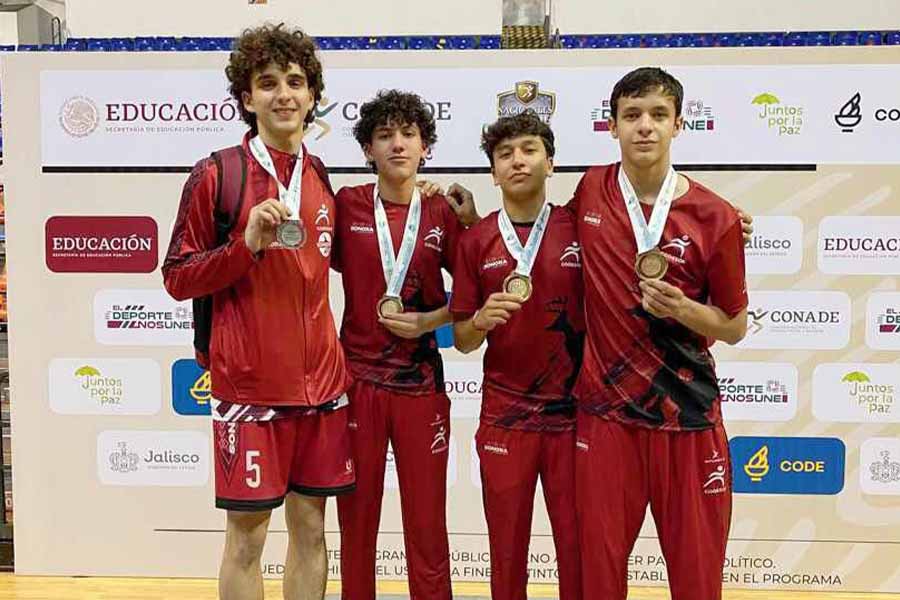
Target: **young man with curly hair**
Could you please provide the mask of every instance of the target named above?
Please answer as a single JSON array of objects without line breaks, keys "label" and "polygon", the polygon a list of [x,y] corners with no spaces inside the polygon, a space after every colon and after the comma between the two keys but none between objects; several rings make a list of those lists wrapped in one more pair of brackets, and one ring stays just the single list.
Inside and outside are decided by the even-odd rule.
[{"label": "young man with curly hair", "polygon": [[323,91],[322,69],[313,40],[301,30],[269,25],[246,31],[236,41],[226,70],[231,92],[249,129],[240,146],[220,151],[196,164],[185,186],[163,270],[166,288],[175,299],[195,298],[195,324],[201,297],[212,302],[211,332],[207,348],[195,339],[199,360],[210,368],[212,383],[216,506],[227,510],[226,542],[219,575],[219,597],[224,600],[259,600],[264,597],[260,561],[272,509],[284,504],[289,539],[283,585],[286,600],[323,599],[327,574],[324,522],[325,497],[353,491],[355,477],[350,445],[345,393],[351,382],[329,304],[328,288],[331,242],[336,215],[333,195],[319,160],[306,152],[301,140]]},{"label": "young man with curly hair", "polygon": [[581,600],[580,568],[574,497],[575,408],[572,390],[581,363],[584,333],[580,250],[573,215],[563,207],[550,205],[546,197],[546,180],[553,174],[554,135],[550,127],[532,112],[501,118],[482,132],[482,147],[491,165],[494,183],[502,189],[502,208],[481,220],[461,237],[451,303],[456,347],[467,354],[487,342],[480,423],[476,438],[491,556],[491,595],[494,600],[525,600],[528,577],[528,555],[536,483],[540,478],[553,533],[559,576],[559,597],[563,600]]},{"label": "young man with curly hair", "polygon": [[375,183],[341,189],[337,194],[338,221],[333,266],[341,271],[346,303],[340,335],[355,381],[350,391],[351,434],[357,469],[356,493],[337,499],[341,531],[342,595],[345,600],[375,600],[376,541],[381,511],[388,442],[392,445],[398,476],[411,597],[423,600],[448,600],[451,596],[449,553],[446,523],[446,477],[449,451],[450,403],[445,391],[443,369],[434,330],[450,321],[442,269],[452,273],[457,239],[463,227],[478,219],[469,193],[454,185],[448,195],[427,195],[433,185],[417,188],[417,174],[437,140],[435,122],[421,97],[390,89],[362,105],[353,133],[377,178]]}]

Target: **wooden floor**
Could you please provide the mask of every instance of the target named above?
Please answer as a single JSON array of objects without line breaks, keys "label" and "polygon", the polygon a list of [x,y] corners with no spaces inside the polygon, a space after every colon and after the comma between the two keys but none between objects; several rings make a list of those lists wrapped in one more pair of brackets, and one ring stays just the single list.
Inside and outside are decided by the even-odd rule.
[{"label": "wooden floor", "polygon": [[[63,578],[31,577],[0,574],[0,600],[170,600],[174,598],[181,600],[216,600],[216,584],[214,580],[99,578]],[[803,593],[797,592],[745,591],[725,591],[724,600],[900,600],[900,594]],[[463,584],[454,584],[454,594],[458,597],[484,598],[488,596],[487,586],[480,584]],[[628,600],[665,600],[669,596],[664,590],[652,589],[633,589]],[[404,583],[394,582],[381,582],[378,592],[386,598],[403,598],[406,588]],[[555,598],[553,586],[535,586],[529,588],[529,598]],[[266,581],[266,600],[281,600],[280,580]],[[329,595],[339,593],[339,583],[331,582],[328,589]]]}]

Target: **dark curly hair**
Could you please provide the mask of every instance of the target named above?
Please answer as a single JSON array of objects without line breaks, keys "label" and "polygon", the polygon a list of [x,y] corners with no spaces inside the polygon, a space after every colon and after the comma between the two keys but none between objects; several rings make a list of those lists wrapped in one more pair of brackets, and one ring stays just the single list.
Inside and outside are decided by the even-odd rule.
[{"label": "dark curly hair", "polygon": [[534,135],[541,138],[548,157],[552,159],[555,154],[555,137],[551,128],[538,115],[529,109],[516,115],[503,117],[483,129],[481,140],[481,148],[487,156],[492,168],[494,164],[493,152],[499,144],[505,140],[525,135]]},{"label": "dark curly hair", "polygon": [[643,96],[658,89],[662,90],[663,95],[671,97],[674,104],[676,117],[681,116],[683,99],[683,88],[681,83],[669,73],[660,68],[654,67],[641,67],[628,73],[616,83],[611,94],[610,102],[611,114],[614,121],[617,117],[618,103],[621,97],[631,98]]},{"label": "dark curly hair", "polygon": [[[403,125],[417,125],[424,145],[429,149],[429,154],[437,140],[436,125],[433,115],[421,97],[413,93],[393,89],[379,91],[375,98],[363,104],[359,111],[360,117],[353,127],[353,134],[361,149],[372,143],[374,132],[377,128],[392,124]],[[377,173],[377,168],[374,161],[368,161],[372,170]],[[425,158],[423,158],[419,166],[424,166]]]},{"label": "dark curly hair", "polygon": [[[305,73],[309,89],[313,96],[313,108],[318,105],[324,91],[323,69],[317,54],[317,47],[313,39],[298,28],[290,29],[286,28],[284,22],[277,25],[268,24],[255,28],[247,29],[235,40],[225,72],[230,84],[229,91],[231,95],[237,102],[242,118],[250,127],[253,133],[257,133],[256,116],[244,108],[242,94],[251,92],[251,82],[253,74],[264,70],[273,62],[284,70],[288,69],[290,63],[296,63]],[[306,124],[312,123],[314,116],[312,108],[304,119]]]}]

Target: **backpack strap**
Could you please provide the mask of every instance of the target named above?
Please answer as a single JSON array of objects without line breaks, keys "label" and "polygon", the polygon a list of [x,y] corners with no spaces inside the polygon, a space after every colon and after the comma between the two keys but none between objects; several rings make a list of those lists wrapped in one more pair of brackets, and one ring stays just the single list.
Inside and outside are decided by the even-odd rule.
[{"label": "backpack strap", "polygon": [[217,246],[227,243],[230,232],[234,227],[240,214],[247,175],[246,156],[241,146],[233,146],[213,153],[212,157],[216,164],[218,175],[217,179],[216,202],[214,214],[217,238]]},{"label": "backpack strap", "polygon": [[[212,153],[211,158],[217,167],[217,178],[215,204],[213,214],[216,233],[215,248],[228,244],[229,237],[240,215],[247,175],[246,157],[241,146],[235,146]],[[193,300],[194,332],[194,345],[197,361],[204,368],[209,368],[209,348],[212,326],[213,298],[211,294]]]}]

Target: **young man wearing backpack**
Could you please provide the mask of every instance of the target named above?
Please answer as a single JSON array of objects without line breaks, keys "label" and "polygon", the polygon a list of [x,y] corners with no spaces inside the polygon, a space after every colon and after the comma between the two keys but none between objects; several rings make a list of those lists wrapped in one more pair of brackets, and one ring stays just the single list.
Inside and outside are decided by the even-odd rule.
[{"label": "young man wearing backpack", "polygon": [[320,161],[307,153],[300,140],[323,90],[322,70],[313,40],[301,31],[278,25],[249,30],[237,39],[226,72],[231,90],[250,129],[239,147],[219,151],[196,165],[186,183],[163,270],[166,289],[176,299],[194,298],[197,359],[211,370],[217,508],[227,509],[226,543],[218,579],[221,600],[261,600],[263,595],[260,559],[272,510],[284,503],[289,538],[283,586],[286,600],[323,599],[327,574],[324,528],[325,497],[353,491],[356,476],[351,456],[345,393],[351,381],[328,300],[329,265],[335,222],[335,200]]}]

